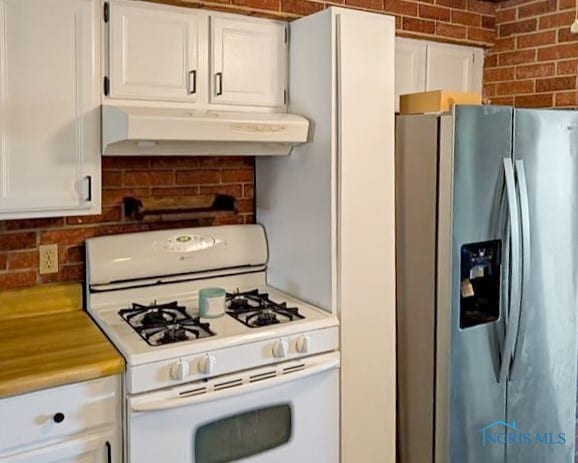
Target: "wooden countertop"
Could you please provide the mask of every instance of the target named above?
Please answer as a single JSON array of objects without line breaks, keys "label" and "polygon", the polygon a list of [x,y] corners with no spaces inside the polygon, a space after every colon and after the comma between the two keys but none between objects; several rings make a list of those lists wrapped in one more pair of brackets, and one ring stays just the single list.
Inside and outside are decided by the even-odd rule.
[{"label": "wooden countertop", "polygon": [[5,291],[0,294],[0,398],[4,397],[120,373],[124,371],[124,362],[121,356],[101,332],[82,308],[82,291],[80,285],[47,285],[23,290]]}]

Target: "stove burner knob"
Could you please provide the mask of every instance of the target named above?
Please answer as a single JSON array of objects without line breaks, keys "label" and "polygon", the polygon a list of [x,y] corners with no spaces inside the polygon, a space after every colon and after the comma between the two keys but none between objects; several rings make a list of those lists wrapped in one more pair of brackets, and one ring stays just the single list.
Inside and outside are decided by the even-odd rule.
[{"label": "stove burner knob", "polygon": [[287,356],[288,352],[288,342],[282,339],[278,341],[273,345],[273,353],[274,357],[281,358],[283,358]]},{"label": "stove burner knob", "polygon": [[198,371],[203,374],[208,375],[212,373],[213,373],[215,367],[216,361],[215,355],[207,354],[199,360],[198,365]]},{"label": "stove burner knob", "polygon": [[189,375],[190,371],[190,367],[188,362],[182,360],[178,360],[171,368],[170,373],[171,378],[181,381],[185,379]]},{"label": "stove burner knob", "polygon": [[310,348],[310,340],[309,336],[302,336],[297,339],[296,344],[296,348],[297,352],[301,353],[305,353],[309,352]]}]

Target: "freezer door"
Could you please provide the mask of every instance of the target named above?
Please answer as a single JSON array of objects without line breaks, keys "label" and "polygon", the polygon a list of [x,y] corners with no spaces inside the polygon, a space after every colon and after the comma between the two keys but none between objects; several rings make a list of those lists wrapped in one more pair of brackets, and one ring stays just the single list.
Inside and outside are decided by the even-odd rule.
[{"label": "freezer door", "polygon": [[521,206],[527,201],[527,212],[521,207],[524,241],[524,266],[520,328],[513,358],[507,392],[507,422],[515,421],[518,432],[528,434],[521,442],[507,443],[507,461],[511,463],[569,463],[574,461],[576,414],[576,312],[578,308],[578,211],[576,206],[578,198],[578,113],[568,111],[530,110],[515,110],[514,156],[516,161],[518,187]]},{"label": "freezer door", "polygon": [[[456,106],[454,128],[453,185],[452,198],[439,197],[440,216],[439,245],[440,252],[438,314],[438,388],[443,387],[443,358],[448,350],[450,362],[447,368],[449,392],[448,403],[448,431],[445,437],[449,457],[444,459],[437,451],[438,463],[503,463],[505,456],[505,447],[485,441],[485,428],[497,422],[505,422],[505,382],[499,382],[500,354],[503,347],[508,289],[509,250],[507,230],[509,225],[504,173],[504,159],[511,161],[512,109],[507,107],[477,106]],[[451,248],[448,248],[447,265],[444,270],[444,242],[449,236],[443,231],[444,213],[451,215]],[[447,168],[442,151],[440,163],[440,193],[448,181],[444,176]],[[449,346],[444,345],[443,326],[445,316],[451,329]],[[451,311],[446,318],[447,309],[443,301],[443,293],[451,295],[446,299]],[[440,420],[445,409],[438,407],[438,435]],[[449,280],[444,291],[444,280]]]}]

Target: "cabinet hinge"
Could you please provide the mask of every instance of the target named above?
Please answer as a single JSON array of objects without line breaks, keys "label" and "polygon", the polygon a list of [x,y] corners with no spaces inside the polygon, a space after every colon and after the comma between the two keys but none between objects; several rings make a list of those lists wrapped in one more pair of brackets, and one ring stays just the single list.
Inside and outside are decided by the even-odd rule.
[{"label": "cabinet hinge", "polygon": [[287,91],[286,89],[283,91],[283,95],[284,105],[288,104],[287,103]]},{"label": "cabinet hinge", "polygon": [[284,40],[285,44],[287,44],[289,39],[289,31],[288,26],[285,26],[284,31]]},{"label": "cabinet hinge", "polygon": [[108,76],[105,76],[104,79],[104,95],[107,96],[109,95],[110,89],[110,82]]},{"label": "cabinet hinge", "polygon": [[103,8],[103,14],[104,22],[107,23],[109,22],[110,14],[110,7],[109,2],[105,2]]}]

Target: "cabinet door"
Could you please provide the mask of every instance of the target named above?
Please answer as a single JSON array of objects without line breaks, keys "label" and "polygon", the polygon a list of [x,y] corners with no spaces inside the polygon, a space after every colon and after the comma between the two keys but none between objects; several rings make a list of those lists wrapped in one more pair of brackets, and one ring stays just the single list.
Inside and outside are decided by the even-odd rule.
[{"label": "cabinet door", "polygon": [[97,0],[0,0],[0,143],[0,219],[95,213],[100,211],[100,151],[99,32],[99,8]]},{"label": "cabinet door", "polygon": [[120,449],[116,449],[117,444],[117,440],[112,439],[113,435],[109,433],[107,434],[100,434],[88,435],[84,437],[13,455],[2,458],[0,458],[3,463],[120,463]]},{"label": "cabinet door", "polygon": [[[475,49],[470,47],[457,46],[444,44],[430,43],[427,46],[427,67],[426,90],[430,90],[471,91],[481,91],[481,69],[483,59],[481,53]],[[478,62],[476,66],[476,57]]]},{"label": "cabinet door", "polygon": [[133,98],[196,102],[202,82],[198,75],[199,17],[192,9],[153,5],[132,1],[114,1],[110,2],[109,59],[110,97]]},{"label": "cabinet door", "polygon": [[427,42],[400,38],[397,38],[395,44],[395,110],[399,112],[399,96],[405,94],[425,91],[426,85],[426,56]]},{"label": "cabinet door", "polygon": [[238,19],[225,16],[213,16],[210,23],[211,31],[211,103],[275,107],[284,106],[286,97],[287,61],[286,25],[280,22],[247,18]]}]

